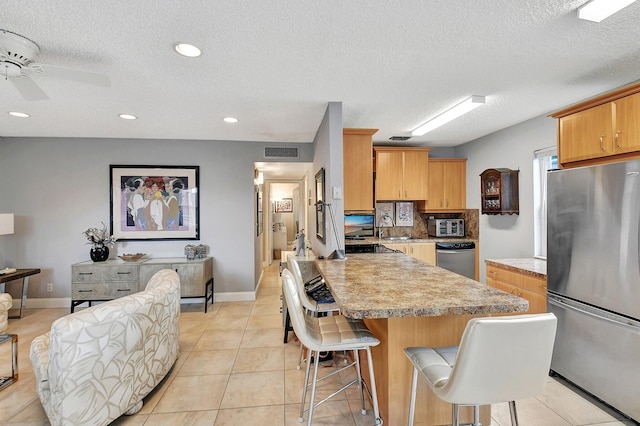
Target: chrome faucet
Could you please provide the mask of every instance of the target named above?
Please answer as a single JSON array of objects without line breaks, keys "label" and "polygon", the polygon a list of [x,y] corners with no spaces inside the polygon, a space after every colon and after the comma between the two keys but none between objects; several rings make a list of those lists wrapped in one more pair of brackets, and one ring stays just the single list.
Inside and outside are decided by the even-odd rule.
[{"label": "chrome faucet", "polygon": [[385,212],[386,213],[382,213],[378,220],[377,224],[378,228],[379,239],[382,239],[382,237],[384,233],[384,229],[380,226],[380,222],[384,219],[385,220],[390,220],[392,224],[392,227],[396,227],[393,219],[389,214]]}]

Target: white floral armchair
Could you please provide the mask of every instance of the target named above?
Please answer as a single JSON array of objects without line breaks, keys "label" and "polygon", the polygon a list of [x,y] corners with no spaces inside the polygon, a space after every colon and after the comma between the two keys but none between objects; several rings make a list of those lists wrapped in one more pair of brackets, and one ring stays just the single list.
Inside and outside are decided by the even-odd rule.
[{"label": "white floral armchair", "polygon": [[36,376],[37,390],[43,406],[52,425],[107,425],[123,414],[133,414],[142,408],[142,400],[167,374],[178,357],[179,345],[180,281],[174,270],[161,270],[153,276],[144,291],[106,302],[66,316],[55,321],[49,332],[34,339],[31,345],[30,357]]},{"label": "white floral armchair", "polygon": [[8,312],[12,305],[12,298],[10,294],[6,293],[0,293],[0,333],[6,331],[8,326]]}]

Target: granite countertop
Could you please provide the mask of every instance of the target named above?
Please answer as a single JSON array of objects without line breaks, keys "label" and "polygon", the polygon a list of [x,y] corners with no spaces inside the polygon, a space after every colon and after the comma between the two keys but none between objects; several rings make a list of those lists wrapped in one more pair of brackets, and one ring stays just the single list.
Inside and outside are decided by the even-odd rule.
[{"label": "granite countertop", "polygon": [[528,275],[538,278],[545,279],[547,278],[547,264],[546,260],[535,258],[514,258],[510,259],[486,259],[485,264]]},{"label": "granite countertop", "polygon": [[522,312],[528,311],[528,304],[526,300],[438,267],[429,264],[400,253],[387,254],[348,254],[346,260],[316,260],[316,264],[328,285],[343,315],[352,318],[391,318]]}]

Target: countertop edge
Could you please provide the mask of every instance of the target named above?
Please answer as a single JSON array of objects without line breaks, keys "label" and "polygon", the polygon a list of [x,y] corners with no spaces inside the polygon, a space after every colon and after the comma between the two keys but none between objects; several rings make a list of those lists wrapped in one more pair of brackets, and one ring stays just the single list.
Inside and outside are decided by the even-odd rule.
[{"label": "countertop edge", "polygon": [[537,278],[547,280],[546,265],[546,260],[534,258],[518,258],[516,259],[485,259],[485,264],[491,266],[501,268],[506,270],[531,276]]}]

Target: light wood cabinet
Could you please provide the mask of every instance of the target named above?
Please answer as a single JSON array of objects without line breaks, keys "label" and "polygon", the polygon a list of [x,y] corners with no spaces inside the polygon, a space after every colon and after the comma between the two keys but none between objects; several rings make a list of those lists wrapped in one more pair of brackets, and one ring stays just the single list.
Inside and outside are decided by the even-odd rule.
[{"label": "light wood cabinet", "polygon": [[636,158],[640,157],[640,84],[636,84],[589,100],[550,115],[558,120],[558,151],[560,164],[564,167],[573,167]]},{"label": "light wood cabinet", "polygon": [[412,257],[434,265],[436,264],[436,254],[435,243],[424,243],[412,242],[410,243],[384,243],[384,246],[393,250],[398,250]]},{"label": "light wood cabinet", "polygon": [[436,254],[435,243],[409,243],[407,248],[408,252],[407,254],[415,258],[434,265],[436,264]]},{"label": "light wood cabinet", "polygon": [[530,314],[547,312],[546,289],[546,279],[541,278],[524,273],[521,273],[487,264],[486,269],[486,284],[493,287],[509,293],[523,298],[529,301],[529,310],[525,313]]},{"label": "light wood cabinet", "polygon": [[419,211],[460,211],[466,209],[466,159],[446,159],[429,159],[428,182],[428,200],[418,204]]},{"label": "light wood cabinet", "polygon": [[344,194],[344,211],[370,211],[374,209],[373,184],[373,154],[372,135],[376,133],[378,129],[357,129],[345,128],[343,131],[343,142]]},{"label": "light wood cabinet", "polygon": [[403,200],[415,201],[416,200],[428,200],[428,170],[429,148],[415,148],[375,147],[376,170],[375,179],[375,186],[376,200],[382,201]]}]

